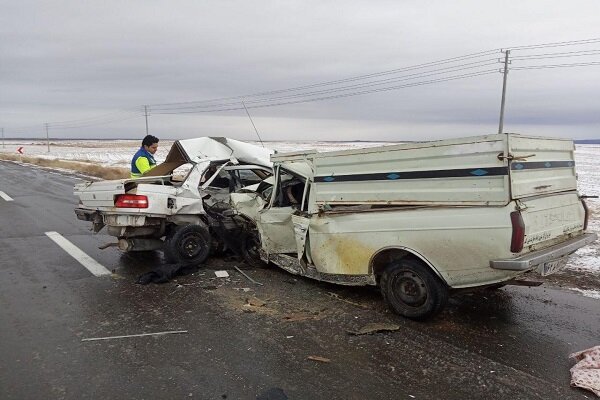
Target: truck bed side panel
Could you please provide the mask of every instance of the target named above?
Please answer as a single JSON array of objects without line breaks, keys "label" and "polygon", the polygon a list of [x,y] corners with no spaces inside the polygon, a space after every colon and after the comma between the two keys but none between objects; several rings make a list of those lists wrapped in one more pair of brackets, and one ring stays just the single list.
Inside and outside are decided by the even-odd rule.
[{"label": "truck bed side panel", "polygon": [[450,205],[505,205],[509,201],[507,161],[498,158],[506,149],[506,135],[492,135],[461,141],[444,141],[410,145],[380,147],[376,149],[364,149],[362,153],[325,153],[314,155],[316,199],[317,204],[427,204]]}]

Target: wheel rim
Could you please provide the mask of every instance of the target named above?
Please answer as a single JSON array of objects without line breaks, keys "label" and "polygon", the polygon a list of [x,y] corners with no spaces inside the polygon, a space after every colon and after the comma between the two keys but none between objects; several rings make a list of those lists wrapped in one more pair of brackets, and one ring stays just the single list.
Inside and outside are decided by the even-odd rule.
[{"label": "wheel rim", "polygon": [[199,255],[203,250],[203,246],[204,242],[200,234],[192,232],[183,236],[180,241],[178,248],[180,254],[185,258],[192,259]]},{"label": "wheel rim", "polygon": [[397,275],[393,282],[393,292],[400,301],[412,307],[418,307],[424,304],[427,299],[427,287],[424,280],[417,274],[411,271],[403,271]]}]

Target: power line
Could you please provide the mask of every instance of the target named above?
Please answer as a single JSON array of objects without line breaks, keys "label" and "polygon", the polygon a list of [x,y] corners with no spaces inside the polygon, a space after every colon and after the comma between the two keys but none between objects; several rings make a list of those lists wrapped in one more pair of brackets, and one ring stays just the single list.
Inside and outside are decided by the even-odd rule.
[{"label": "power line", "polygon": [[131,116],[117,119],[113,119],[101,121],[94,122],[85,124],[71,125],[58,125],[48,124],[50,128],[59,129],[76,129],[94,126],[105,125],[117,122],[120,122],[137,118],[140,116]]},{"label": "power line", "polygon": [[[498,72],[498,70],[476,70],[495,63],[488,56],[504,51],[502,49],[493,49],[405,67],[293,87],[259,92],[251,94],[173,103],[160,103],[143,106],[143,115],[147,117],[151,110],[156,114],[176,114],[199,113],[241,110],[242,101],[250,108],[271,107],[281,105],[302,103],[347,97],[406,88],[480,76]],[[56,129],[74,129],[113,123],[140,117],[127,115],[138,111],[131,109],[124,109],[119,111],[94,117],[48,123],[48,127]],[[524,62],[536,60],[590,56],[600,55],[600,50],[596,49],[511,56],[511,61]],[[514,51],[525,52],[537,49],[573,46],[585,46],[600,43],[600,38],[587,39],[509,47],[503,49]],[[533,65],[521,65],[511,66],[509,70],[519,70],[590,66],[599,65],[600,61],[574,63]],[[43,127],[39,124],[28,127],[20,127],[10,130],[14,132],[37,131]],[[439,78],[398,85],[394,84],[404,81],[419,80],[435,76]],[[443,76],[460,71],[472,71],[461,75]]]},{"label": "power line", "polygon": [[[367,90],[337,95],[325,96],[309,99],[304,99],[293,101],[280,102],[270,104],[250,106],[246,108],[261,108],[302,103],[325,100],[349,97],[371,93],[384,92],[398,89],[425,85],[462,79],[491,74],[500,72],[498,69],[490,69],[492,70],[483,71],[476,73],[465,74],[461,75],[407,84],[383,88]],[[156,114],[183,114],[202,113],[240,110],[245,109],[241,106],[235,107],[195,111],[166,112],[158,113]]]},{"label": "power line", "polygon": [[566,46],[585,45],[589,44],[600,43],[600,38],[591,38],[593,39],[588,39],[569,41],[549,43],[533,45],[506,47],[506,49],[513,50],[527,50],[541,48],[562,47]]},{"label": "power line", "polygon": [[[313,96],[371,87],[383,85],[402,81],[411,80],[433,76],[446,74],[498,64],[496,59],[483,60],[492,62],[480,62],[464,64],[452,67],[448,67],[430,71],[426,73],[418,73],[405,75],[398,77],[390,78],[374,81],[328,89],[300,93],[288,95],[252,100],[246,100],[245,104],[252,104],[276,101],[284,99]],[[206,103],[202,105],[189,106],[169,109],[154,109],[155,114],[161,114],[167,112],[181,111],[185,110],[190,111],[197,109],[213,108],[234,105],[239,105],[240,101],[235,101],[224,103]]]},{"label": "power line", "polygon": [[569,67],[580,67],[585,66],[600,65],[600,62],[588,62],[586,63],[581,63],[559,64],[547,65],[527,66],[523,66],[511,67],[508,69],[513,70],[517,70],[540,69],[560,68]]},{"label": "power line", "polygon": [[173,106],[220,101],[244,99],[252,97],[264,96],[268,95],[314,88],[316,87],[333,85],[348,82],[360,80],[403,72],[456,62],[459,61],[476,58],[495,53],[499,53],[500,49],[495,49],[486,51],[425,63],[396,69],[356,76],[330,81],[289,88],[268,91],[251,94],[211,99],[182,102],[149,104],[155,109],[164,106]]},{"label": "power line", "polygon": [[527,55],[523,56],[511,57],[511,60],[519,60],[542,59],[562,58],[567,57],[577,57],[598,55],[600,54],[600,50],[595,49],[593,50],[580,51],[572,52],[565,52],[553,53],[539,54]]}]

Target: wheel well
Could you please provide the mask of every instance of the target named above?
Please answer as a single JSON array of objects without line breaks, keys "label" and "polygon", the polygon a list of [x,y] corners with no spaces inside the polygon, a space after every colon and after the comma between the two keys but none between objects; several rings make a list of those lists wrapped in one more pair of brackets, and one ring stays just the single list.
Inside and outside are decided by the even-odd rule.
[{"label": "wheel well", "polygon": [[[385,269],[390,263],[404,259],[411,259],[422,263],[433,271],[433,273],[439,277],[439,273],[423,258],[405,249],[397,248],[389,248],[381,251],[375,255],[371,261],[371,268],[372,272],[375,276],[377,283]],[[440,277],[443,282],[445,280]]]}]

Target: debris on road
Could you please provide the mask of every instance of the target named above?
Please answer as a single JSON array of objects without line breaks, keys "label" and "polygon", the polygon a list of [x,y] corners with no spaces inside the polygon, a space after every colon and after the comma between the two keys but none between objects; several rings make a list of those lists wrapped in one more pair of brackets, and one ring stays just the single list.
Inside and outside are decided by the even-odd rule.
[{"label": "debris on road", "polygon": [[264,301],[255,297],[251,297],[246,300],[247,304],[252,306],[255,307],[263,307],[265,304],[266,306],[266,301]]},{"label": "debris on road", "polygon": [[310,314],[301,312],[297,313],[290,313],[286,314],[281,318],[285,321],[290,322],[295,322],[307,320],[311,319],[315,319],[315,315]]},{"label": "debris on road", "polygon": [[245,273],[239,268],[236,266],[233,267],[236,269],[236,270],[250,281],[255,284],[262,286],[263,284],[259,282],[256,281],[249,276]]},{"label": "debris on road", "polygon": [[221,278],[225,278],[229,277],[229,273],[227,271],[223,270],[217,270],[219,271],[214,271],[216,277]]},{"label": "debris on road", "polygon": [[173,277],[188,275],[197,272],[201,266],[200,264],[180,263],[173,264],[163,264],[151,271],[140,275],[136,281],[137,284],[145,285],[152,283],[160,284],[169,282]]},{"label": "debris on road", "polygon": [[368,306],[355,302],[345,299],[341,297],[336,293],[330,292],[328,292],[327,291],[328,295],[337,300],[350,304],[363,308],[368,308]]},{"label": "debris on road", "polygon": [[579,387],[591,391],[600,397],[600,345],[582,351],[571,354],[568,358],[574,358],[577,362],[570,370],[572,376],[571,381],[571,386]]},{"label": "debris on road", "polygon": [[324,357],[311,355],[312,356],[308,356],[307,359],[310,360],[325,363],[329,363],[332,361],[329,359]]},{"label": "debris on road", "polygon": [[179,331],[169,331],[149,333],[138,334],[124,335],[104,337],[88,338],[82,339],[81,342],[106,340],[117,339],[148,336],[157,336],[171,334],[186,334],[189,332],[186,330],[181,330]]},{"label": "debris on road", "polygon": [[353,335],[360,335],[371,334],[379,332],[390,331],[396,331],[400,329],[399,325],[391,323],[369,323],[355,331],[348,331],[348,334]]},{"label": "debris on road", "polygon": [[246,303],[242,307],[242,311],[246,312],[247,313],[253,313],[262,308],[266,310],[266,307],[264,307],[267,303],[264,301],[255,297],[251,297],[246,299]]}]

